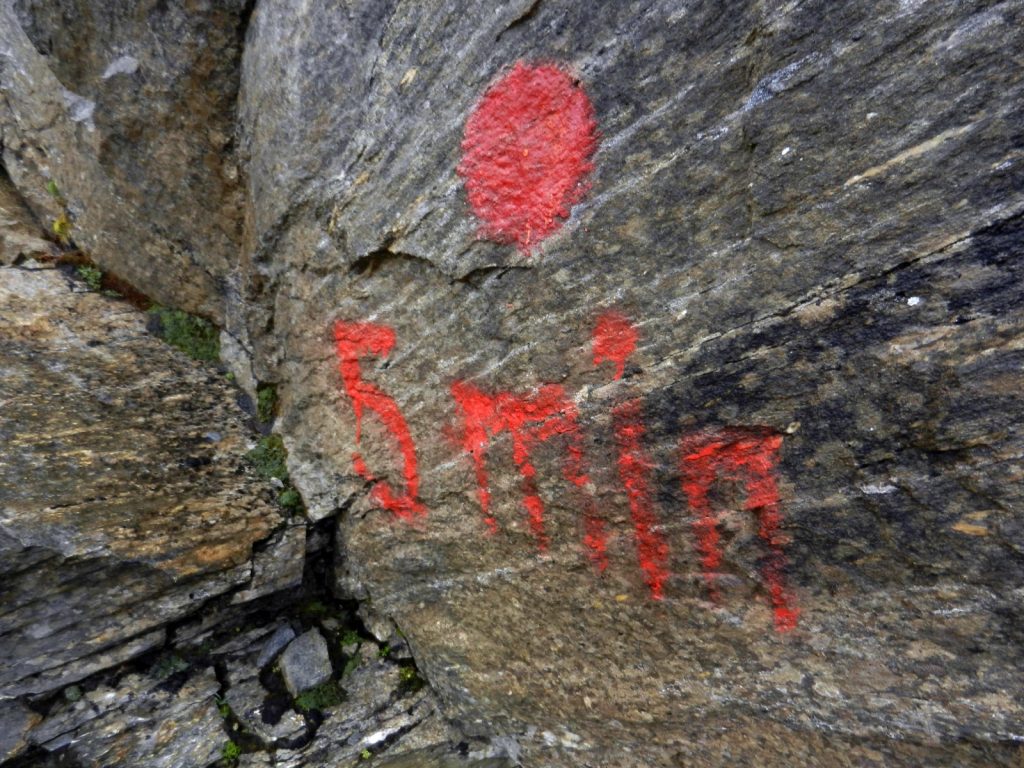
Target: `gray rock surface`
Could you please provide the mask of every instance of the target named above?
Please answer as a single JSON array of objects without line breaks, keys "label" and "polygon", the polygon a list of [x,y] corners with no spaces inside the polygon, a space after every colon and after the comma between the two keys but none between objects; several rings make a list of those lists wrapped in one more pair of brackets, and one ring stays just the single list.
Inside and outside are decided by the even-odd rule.
[{"label": "gray rock surface", "polygon": [[26,258],[51,258],[57,255],[58,249],[55,244],[44,239],[30,212],[24,204],[21,197],[4,172],[0,168],[0,266],[9,265]]},{"label": "gray rock surface", "polygon": [[66,200],[74,242],[92,252],[97,262],[158,300],[215,318],[223,318],[223,300],[241,237],[242,204],[241,177],[234,151],[234,104],[246,10],[243,0],[189,5],[176,2],[98,3],[85,0],[4,0],[0,5],[0,129],[3,165],[40,219],[50,223],[64,209],[46,189],[51,180]]},{"label": "gray rock surface", "polygon": [[[56,269],[0,268],[0,367],[5,372],[0,427],[4,445],[0,460],[0,570],[3,574],[0,671],[0,697],[46,694],[164,643],[167,625],[202,608],[211,598],[277,580],[275,574],[253,568],[253,547],[285,522],[268,486],[247,471],[244,456],[250,437],[229,385],[212,369],[193,362],[146,332],[146,316],[126,304],[89,291]],[[212,424],[217,426],[219,441],[207,439]]]},{"label": "gray rock surface", "polygon": [[56,711],[32,735],[33,742],[48,751],[62,750],[68,758],[83,766],[144,765],[156,768],[198,768],[211,765],[220,755],[225,738],[214,700],[218,685],[212,669],[206,669],[188,677],[182,684],[173,687],[152,678],[130,675],[111,687],[103,686],[92,691],[79,701]]},{"label": "gray rock surface", "polygon": [[26,737],[31,728],[41,720],[40,716],[23,705],[15,701],[0,701],[0,761],[8,760],[17,756],[24,752],[28,745]]},{"label": "gray rock surface", "polygon": [[[1024,229],[1024,68],[1024,6],[1020,2],[647,4],[543,2],[495,4],[261,1],[252,16],[243,61],[240,115],[249,168],[254,250],[246,294],[257,378],[278,381],[292,476],[314,519],[340,511],[338,585],[400,625],[449,716],[469,735],[508,734],[527,765],[734,764],[831,764],[853,751],[862,762],[994,764],[1016,761],[1024,726],[1021,684],[1021,400],[1017,380],[1023,324],[1018,266]],[[520,60],[561,63],[592,100],[600,138],[586,195],[557,232],[527,253],[481,237],[458,167],[466,123],[487,88]],[[463,449],[463,417],[451,386],[466,381],[483,395],[528,396],[546,384],[561,387],[562,437],[533,438],[527,481],[506,423],[491,421],[485,450],[495,534],[481,515],[473,457]],[[364,404],[361,426],[339,370],[331,330],[337,320],[393,330],[394,348],[359,329],[361,380],[394,402],[414,446],[423,516],[409,525],[381,507],[377,481],[401,495],[411,475],[398,421]],[[628,318],[639,340],[621,371],[591,346],[598,318],[611,311]],[[763,447],[780,503],[776,508],[736,465],[745,439]],[[646,519],[632,509],[618,458],[632,424],[634,469],[646,481]],[[588,504],[607,530],[607,569],[595,574],[585,543]],[[662,600],[653,600],[634,532],[650,520],[647,554],[665,574]],[[587,457],[586,483],[567,482],[562,464],[572,438]],[[710,473],[709,519],[683,484],[685,473]],[[543,554],[522,499],[535,489],[546,510]]]},{"label": "gray rock surface", "polygon": [[[1024,334],[1024,62],[1024,4],[1021,0],[695,3],[386,1],[258,0],[253,8],[144,2],[135,11],[83,3],[0,0],[0,138],[5,169],[41,223],[69,214],[75,242],[156,297],[219,318],[243,386],[275,381],[290,472],[315,528],[280,530],[255,511],[222,520],[208,505],[179,541],[164,504],[146,539],[94,509],[139,500],[87,484],[88,510],[52,506],[68,462],[122,455],[76,442],[107,405],[104,379],[70,387],[38,339],[63,339],[71,320],[46,320],[38,306],[52,298],[17,272],[0,338],[0,365],[18,357],[0,423],[21,474],[0,476],[22,501],[2,520],[0,549],[14,582],[16,654],[0,659],[0,695],[43,693],[166,642],[166,617],[187,613],[182,581],[206,579],[203,596],[238,590],[252,573],[274,572],[274,587],[244,584],[253,599],[297,582],[297,559],[331,554],[336,595],[361,600],[365,626],[380,639],[398,627],[433,690],[394,695],[394,664],[362,664],[308,746],[243,754],[241,766],[349,765],[411,733],[409,759],[442,745],[452,723],[480,759],[501,752],[527,766],[1015,765],[1024,739],[1021,371]],[[551,67],[591,102],[598,144],[585,179],[555,204],[550,237],[523,233],[520,248],[490,239],[467,192],[467,126],[488,90],[521,62]],[[22,572],[55,562],[40,590],[68,604],[112,606],[83,644],[69,609],[39,615]],[[575,124],[558,110],[524,119],[560,147]],[[81,367],[111,376],[137,369],[87,346]],[[223,616],[211,613],[174,631],[181,642],[216,635]],[[28,440],[8,422],[33,412],[48,426]],[[561,173],[560,157],[548,169],[515,159],[545,184]],[[339,366],[334,329],[340,320],[352,355]],[[110,586],[140,583],[161,591],[124,594]],[[44,187],[52,178],[67,197],[66,211]],[[89,577],[102,568],[110,584],[92,594]],[[133,430],[116,451],[147,439]]]},{"label": "gray rock surface", "polygon": [[262,647],[259,654],[256,664],[257,668],[263,668],[277,657],[277,656],[296,636],[294,631],[290,626],[286,625],[280,627],[270,636]]},{"label": "gray rock surface", "polygon": [[281,656],[279,663],[282,676],[289,691],[294,696],[327,682],[332,677],[333,671],[326,643],[322,634],[315,627],[291,641]]}]

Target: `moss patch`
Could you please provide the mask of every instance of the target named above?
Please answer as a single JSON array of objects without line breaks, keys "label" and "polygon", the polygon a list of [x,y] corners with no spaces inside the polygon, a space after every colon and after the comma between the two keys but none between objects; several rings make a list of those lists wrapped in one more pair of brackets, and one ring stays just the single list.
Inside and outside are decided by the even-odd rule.
[{"label": "moss patch", "polygon": [[295,707],[302,712],[308,712],[312,710],[323,710],[340,704],[344,699],[344,693],[340,686],[333,680],[306,691],[295,698]]},{"label": "moss patch", "polygon": [[236,765],[242,752],[240,746],[230,739],[229,741],[225,743],[222,749],[222,764],[226,766],[232,766]]},{"label": "moss patch", "polygon": [[103,272],[97,268],[92,266],[82,265],[77,268],[77,274],[87,285],[93,291],[100,291],[102,286],[103,278]]},{"label": "moss patch", "polygon": [[155,305],[149,311],[157,335],[165,341],[196,360],[214,362],[219,360],[219,333],[216,327],[207,321],[179,310],[175,310]]},{"label": "moss patch", "polygon": [[268,423],[273,420],[276,412],[277,398],[276,386],[271,384],[261,384],[257,386],[257,418],[264,423]]},{"label": "moss patch", "polygon": [[273,434],[260,439],[256,446],[246,454],[246,458],[258,474],[266,480],[276,479],[284,486],[277,499],[279,505],[284,509],[293,514],[303,513],[304,505],[300,494],[290,483],[286,462],[287,452],[280,435]]},{"label": "moss patch", "polygon": [[273,434],[260,439],[256,446],[246,454],[246,458],[260,476],[267,480],[277,479],[284,483],[288,481],[288,473],[286,463],[287,453],[280,435]]}]

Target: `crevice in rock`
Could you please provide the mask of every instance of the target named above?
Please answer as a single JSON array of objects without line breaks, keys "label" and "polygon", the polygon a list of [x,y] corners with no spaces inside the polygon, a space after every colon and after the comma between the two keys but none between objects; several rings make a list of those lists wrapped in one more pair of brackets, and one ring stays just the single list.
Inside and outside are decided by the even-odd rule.
[{"label": "crevice in rock", "polygon": [[429,259],[410,253],[391,250],[391,244],[394,238],[389,238],[380,248],[356,259],[349,267],[349,274],[362,278],[371,277],[383,266],[389,263],[402,262],[409,262],[422,263],[428,265],[433,269],[438,269]]},{"label": "crevice in rock", "polygon": [[531,268],[527,266],[510,266],[488,265],[473,269],[463,275],[452,280],[450,284],[463,284],[475,289],[480,289],[486,281],[492,278],[496,280],[500,280],[508,273],[514,270],[528,271]]},{"label": "crevice in rock", "polygon": [[523,12],[509,23],[495,36],[495,42],[498,42],[505,34],[513,29],[526,23],[535,16],[543,0],[533,0]]}]

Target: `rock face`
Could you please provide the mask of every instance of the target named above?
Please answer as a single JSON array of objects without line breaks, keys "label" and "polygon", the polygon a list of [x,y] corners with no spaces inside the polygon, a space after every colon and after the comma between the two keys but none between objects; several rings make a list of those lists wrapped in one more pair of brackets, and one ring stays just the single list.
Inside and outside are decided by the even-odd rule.
[{"label": "rock face", "polygon": [[[732,764],[739,754],[759,764],[828,764],[852,753],[862,762],[987,764],[1013,761],[1024,723],[1019,675],[1022,593],[1020,422],[1022,123],[1021,3],[732,4],[522,2],[485,10],[462,3],[304,3],[262,0],[251,18],[244,56],[240,116],[250,175],[253,233],[249,321],[259,378],[279,381],[292,476],[316,518],[341,511],[339,584],[397,621],[454,720],[468,733],[512,735],[525,764],[608,765]],[[587,94],[599,138],[595,153],[586,153],[586,112],[572,88]],[[558,90],[532,91],[546,68],[566,73]],[[515,176],[551,183],[551,203]]]},{"label": "rock face", "polygon": [[0,697],[47,694],[165,643],[167,625],[201,609],[212,598],[255,586],[287,587],[296,583],[269,571],[254,585],[253,548],[285,523],[265,484],[246,470],[244,455],[249,437],[231,387],[214,370],[203,368],[146,332],[146,317],[123,303],[88,291],[57,270],[5,268],[0,279],[0,361],[5,375],[0,427],[4,447],[0,462],[0,541],[4,612],[0,624],[5,651],[0,662]]},{"label": "rock face", "polygon": [[[258,0],[252,13],[146,2],[130,14],[96,10],[113,35],[59,23],[77,4],[0,2],[0,122],[6,171],[41,219],[60,217],[43,188],[54,177],[67,197],[76,243],[108,248],[112,267],[165,300],[222,319],[254,381],[276,382],[289,468],[312,522],[334,526],[334,590],[359,601],[373,636],[403,638],[460,736],[529,765],[1011,765],[1024,738],[1021,375],[1024,297],[1020,289],[1024,217],[1024,2],[592,3],[538,0],[507,3]],[[377,732],[351,735],[359,713],[375,713],[405,734],[408,722],[440,724],[430,702],[352,683],[349,714],[328,719],[309,749],[244,754],[243,765],[357,763]],[[132,559],[130,568],[199,580],[205,571],[181,571],[206,546],[239,566],[216,587],[225,592],[246,578],[248,548],[271,530],[232,532],[230,521],[186,532],[186,545],[168,548],[173,521],[156,526],[162,549]],[[159,130],[131,130],[150,111],[167,121],[180,78],[141,98],[106,90],[148,70],[194,73],[203,106]],[[39,645],[8,661],[11,692],[48,691],[93,667],[57,648],[39,662]],[[54,551],[76,564],[94,556],[62,544],[63,509],[11,538],[17,570]],[[43,451],[71,460],[59,445],[26,456],[16,487],[23,509],[50,510],[61,475],[39,469]],[[160,641],[119,609],[88,652],[125,656]],[[234,114],[247,197],[241,239],[224,207],[234,196],[229,141]],[[33,353],[31,378],[49,399],[59,376]],[[104,558],[134,538],[120,531],[87,539]],[[138,42],[143,26],[167,44],[165,63]],[[302,554],[284,528],[274,538],[292,562]],[[246,22],[236,111],[231,80]],[[164,147],[190,176],[173,177]],[[204,71],[207,47],[222,54]]]},{"label": "rock face", "polygon": [[326,642],[323,637],[315,628],[291,642],[281,657],[280,665],[285,684],[292,694],[296,695],[320,685],[329,680],[332,674],[332,669]]},{"label": "rock face", "polygon": [[[223,299],[240,240],[242,203],[239,172],[233,152],[234,108],[241,48],[247,13],[243,1],[191,4],[156,1],[126,4],[69,0],[4,0],[0,5],[0,85],[5,97],[0,112],[3,164],[39,217],[54,221],[66,207],[74,242],[93,251],[100,264],[160,301],[222,319]],[[63,205],[54,198],[53,189],[65,199]]]}]

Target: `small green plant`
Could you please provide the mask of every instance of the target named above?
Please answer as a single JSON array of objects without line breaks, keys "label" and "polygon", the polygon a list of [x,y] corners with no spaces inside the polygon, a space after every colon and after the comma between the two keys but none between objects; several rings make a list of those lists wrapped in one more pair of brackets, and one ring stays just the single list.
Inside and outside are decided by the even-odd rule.
[{"label": "small green plant", "polygon": [[68,213],[64,211],[51,223],[51,228],[58,241],[62,246],[66,246],[70,245],[72,228],[72,223]]},{"label": "small green plant", "polygon": [[84,265],[77,267],[77,273],[92,291],[100,291],[102,286],[103,274],[101,270],[93,266]]},{"label": "small green plant", "polygon": [[391,652],[391,648],[389,644],[383,644],[378,650],[377,656],[381,659],[385,659],[389,657]]},{"label": "small green plant", "polygon": [[216,694],[215,700],[218,711],[220,715],[223,719],[228,719],[231,714],[231,709],[226,699]]},{"label": "small green plant", "polygon": [[371,759],[372,755],[369,749],[365,748],[361,750],[360,755],[361,759],[365,761]]},{"label": "small green plant", "polygon": [[301,694],[295,698],[295,707],[302,712],[308,712],[312,710],[323,710],[335,706],[344,700],[344,692],[334,680],[328,682],[307,691]]},{"label": "small green plant", "polygon": [[339,639],[339,644],[344,647],[361,643],[361,638],[355,630],[350,629],[343,633]]},{"label": "small green plant", "polygon": [[177,654],[173,653],[167,653],[158,658],[150,669],[150,674],[154,677],[161,680],[189,668],[189,662]]},{"label": "small green plant", "polygon": [[299,510],[303,506],[300,494],[293,488],[289,487],[278,496],[278,502],[280,506],[292,511]]},{"label": "small green plant", "polygon": [[399,676],[401,688],[405,690],[414,692],[420,690],[426,683],[420,676],[417,669],[411,665],[405,665],[400,668]]},{"label": "small green plant", "polygon": [[267,423],[271,422],[274,418],[277,402],[277,397],[276,386],[271,384],[260,384],[257,388],[257,417],[260,422]]},{"label": "small green plant", "polygon": [[219,359],[219,333],[216,327],[207,321],[179,310],[170,309],[160,306],[154,306],[148,312],[155,321],[159,329],[157,335],[168,343],[184,352],[195,360],[214,362]]},{"label": "small green plant", "polygon": [[236,764],[241,754],[241,747],[232,740],[228,740],[224,745],[222,749],[222,759],[225,765],[231,766]]},{"label": "small green plant", "polygon": [[286,462],[287,453],[280,435],[273,434],[260,439],[256,446],[246,454],[246,458],[260,476],[268,480],[275,478],[283,482],[287,481],[288,477]]},{"label": "small green plant", "polygon": [[50,179],[45,186],[48,193],[63,210],[51,224],[51,228],[54,234],[61,245],[67,247],[71,241],[72,222],[67,207],[67,202],[54,180]]}]

